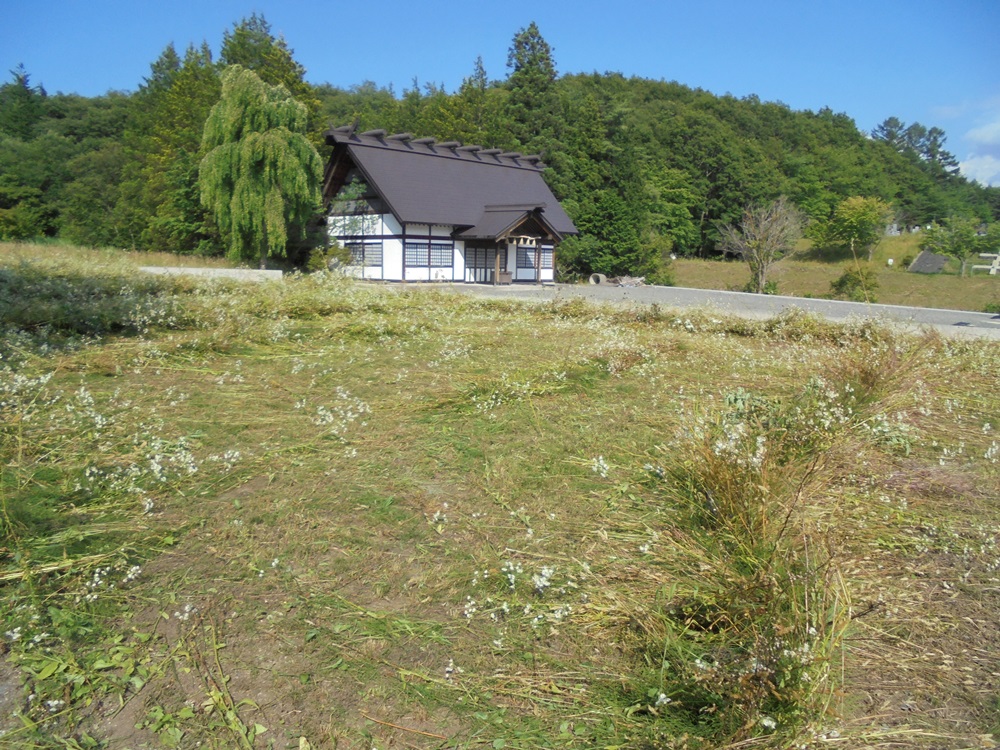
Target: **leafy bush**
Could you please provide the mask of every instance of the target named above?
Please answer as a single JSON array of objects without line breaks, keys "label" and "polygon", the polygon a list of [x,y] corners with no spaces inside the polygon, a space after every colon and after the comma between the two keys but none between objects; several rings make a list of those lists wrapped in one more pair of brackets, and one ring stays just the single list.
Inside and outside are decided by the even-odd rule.
[{"label": "leafy bush", "polygon": [[[767,295],[775,295],[779,294],[777,281],[772,279],[766,281],[760,293]],[[753,281],[751,280],[740,290],[747,293],[758,293]]]},{"label": "leafy bush", "polygon": [[330,270],[330,268],[348,264],[351,260],[351,252],[338,243],[334,242],[330,247],[314,247],[309,253],[308,259],[306,263],[306,270],[310,272],[317,272]]},{"label": "leafy bush", "polygon": [[859,267],[845,271],[840,277],[831,283],[831,292],[835,297],[852,301],[872,303],[877,301],[876,295],[879,285],[876,273],[869,267]]}]

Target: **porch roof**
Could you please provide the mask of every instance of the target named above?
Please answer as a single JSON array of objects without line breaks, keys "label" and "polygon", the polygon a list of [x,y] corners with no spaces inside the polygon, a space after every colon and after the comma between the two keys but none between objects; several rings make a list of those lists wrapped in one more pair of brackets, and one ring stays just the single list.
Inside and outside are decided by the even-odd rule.
[{"label": "porch roof", "polygon": [[557,242],[562,239],[561,233],[554,228],[543,213],[547,205],[543,204],[534,206],[487,206],[474,226],[455,231],[453,236],[457,239],[472,240],[500,240],[516,234],[537,234]]}]

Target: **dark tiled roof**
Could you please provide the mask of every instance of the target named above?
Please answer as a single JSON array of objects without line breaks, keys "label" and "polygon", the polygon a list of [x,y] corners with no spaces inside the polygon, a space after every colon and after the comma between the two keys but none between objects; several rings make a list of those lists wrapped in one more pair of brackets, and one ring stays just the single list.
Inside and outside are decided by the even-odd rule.
[{"label": "dark tiled roof", "polygon": [[[405,223],[437,224],[461,227],[472,234],[456,233],[471,238],[497,237],[509,224],[534,212],[540,212],[541,222],[559,236],[576,234],[577,230],[542,178],[543,165],[537,156],[525,156],[476,147],[462,147],[454,142],[443,144],[428,138],[413,139],[406,133],[394,138],[376,130],[358,135],[349,128],[337,128],[326,132],[327,143],[335,147],[329,175],[345,174],[334,166],[346,156],[360,170],[369,186],[378,192],[396,218]],[[341,186],[328,176],[327,198]],[[494,228],[499,228],[498,234],[490,234]]]}]

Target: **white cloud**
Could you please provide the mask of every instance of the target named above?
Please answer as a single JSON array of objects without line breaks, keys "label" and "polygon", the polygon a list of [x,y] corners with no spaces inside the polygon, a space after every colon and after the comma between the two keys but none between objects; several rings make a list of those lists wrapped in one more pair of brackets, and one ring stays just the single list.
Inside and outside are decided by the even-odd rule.
[{"label": "white cloud", "polygon": [[946,120],[961,119],[980,117],[985,112],[995,112],[1000,111],[1000,96],[990,96],[979,99],[967,99],[958,103],[932,106],[930,111],[934,117]]},{"label": "white cloud", "polygon": [[[996,119],[982,126],[974,128],[966,133],[965,138],[976,147],[980,147],[975,150],[994,150],[991,147],[1000,147],[1000,115]],[[988,147],[984,149],[981,147]]]},{"label": "white cloud", "polygon": [[988,186],[1000,186],[1000,158],[986,153],[985,155],[972,155],[968,159],[961,161],[959,165],[961,173],[967,178]]},{"label": "white cloud", "polygon": [[978,123],[961,137],[961,142],[967,155],[960,163],[960,170],[963,175],[984,185],[1000,186],[1000,110],[994,108],[978,118]]}]

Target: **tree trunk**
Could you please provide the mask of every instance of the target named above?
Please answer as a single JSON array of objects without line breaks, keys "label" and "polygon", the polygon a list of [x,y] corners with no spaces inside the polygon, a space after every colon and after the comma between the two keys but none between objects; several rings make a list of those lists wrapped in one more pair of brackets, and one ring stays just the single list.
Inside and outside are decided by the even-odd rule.
[{"label": "tree trunk", "polygon": [[259,266],[260,270],[266,270],[267,244],[267,229],[265,224],[263,231],[263,237],[261,243],[260,264]]}]

